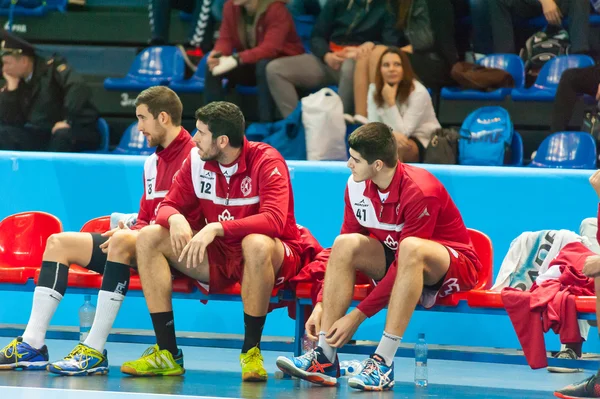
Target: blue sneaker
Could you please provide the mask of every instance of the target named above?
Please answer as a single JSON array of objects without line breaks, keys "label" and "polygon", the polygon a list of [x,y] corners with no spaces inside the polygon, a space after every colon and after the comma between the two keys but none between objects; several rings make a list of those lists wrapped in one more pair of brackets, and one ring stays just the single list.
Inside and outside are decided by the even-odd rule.
[{"label": "blue sneaker", "polygon": [[337,383],[337,379],[340,375],[339,362],[337,356],[333,363],[325,356],[321,348],[317,348],[309,351],[303,355],[298,357],[287,357],[281,356],[277,358],[276,364],[280,370],[289,375],[317,384],[327,386],[335,386]]},{"label": "blue sneaker", "polygon": [[16,369],[29,370],[45,370],[49,359],[47,347],[45,345],[40,349],[35,349],[28,344],[22,341],[22,337],[18,337],[9,344],[0,350],[0,370],[12,370]]},{"label": "blue sneaker", "polygon": [[352,388],[365,391],[382,391],[392,389],[394,385],[394,370],[393,363],[389,368],[378,355],[374,355],[363,362],[363,367],[361,373],[349,379],[347,384]]},{"label": "blue sneaker", "polygon": [[47,369],[51,372],[57,374],[69,376],[104,375],[108,373],[107,351],[105,350],[101,353],[95,349],[81,343],[79,343],[64,359],[56,362],[49,364]]}]

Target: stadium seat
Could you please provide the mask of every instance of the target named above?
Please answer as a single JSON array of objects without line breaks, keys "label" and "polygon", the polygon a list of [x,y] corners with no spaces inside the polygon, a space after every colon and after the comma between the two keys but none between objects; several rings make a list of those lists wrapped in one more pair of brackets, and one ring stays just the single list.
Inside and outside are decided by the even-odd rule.
[{"label": "stadium seat", "polygon": [[[4,1],[0,10],[0,15],[3,16],[10,15],[11,7],[13,16],[17,16],[40,17],[46,15],[50,11],[56,11],[65,12],[68,0],[47,0],[37,7],[27,7],[23,6],[17,1],[14,2]],[[8,6],[4,5],[8,3]]]},{"label": "stadium seat", "polygon": [[110,136],[110,130],[106,120],[102,118],[98,118],[97,125],[97,129],[101,137],[101,141],[100,145],[98,149],[94,151],[85,151],[85,153],[93,153],[104,154],[108,153],[109,148]]},{"label": "stadium seat", "polygon": [[295,27],[297,32],[299,36],[302,41],[306,53],[310,53],[310,42],[312,31],[316,21],[315,17],[311,15],[299,15],[293,17]]},{"label": "stadium seat", "polygon": [[117,148],[112,152],[113,154],[136,155],[149,155],[155,151],[153,147],[148,147],[148,143],[145,137],[137,128],[137,122],[133,122],[126,130],[123,135]]},{"label": "stadium seat", "polygon": [[200,60],[196,71],[192,77],[188,79],[183,79],[183,77],[175,79],[173,79],[169,85],[170,88],[176,92],[181,93],[201,93],[204,91],[205,83],[206,64],[207,60],[207,54]]},{"label": "stadium seat", "polygon": [[153,86],[160,85],[167,85],[174,80],[183,80],[185,69],[184,59],[179,49],[174,46],[158,46],[147,48],[140,53],[134,61],[126,77],[122,78],[107,78],[104,82],[104,88],[107,90],[117,90],[140,91]]},{"label": "stadium seat", "polygon": [[[523,88],[524,82],[524,67],[523,62],[520,57],[514,54],[495,54],[485,57],[477,62],[478,64],[487,67],[501,69],[509,73],[513,76],[515,83],[515,88]],[[441,89],[441,98],[448,100],[471,100],[494,101],[501,101],[509,95],[512,89],[510,88],[502,88],[487,92],[485,91],[469,89],[462,89],[458,87],[449,87]]]},{"label": "stadium seat", "polygon": [[596,144],[593,137],[590,134],[582,132],[559,132],[546,137],[536,152],[530,165],[531,167],[546,168],[588,169],[596,169]]},{"label": "stadium seat", "polygon": [[510,148],[511,150],[511,161],[506,166],[522,166],[523,162],[523,143],[521,135],[516,131],[514,132]]},{"label": "stadium seat", "polygon": [[0,283],[26,284],[27,280],[33,278],[35,271],[41,267],[42,259],[48,237],[62,231],[62,225],[59,219],[52,215],[44,212],[23,212],[6,217],[0,223]]},{"label": "stadium seat", "polygon": [[511,93],[512,100],[520,101],[553,102],[559,82],[563,72],[568,69],[575,68],[579,68],[593,66],[594,62],[592,58],[586,55],[570,55],[564,56],[556,57],[545,63],[541,69],[534,85],[529,88],[514,88]]}]

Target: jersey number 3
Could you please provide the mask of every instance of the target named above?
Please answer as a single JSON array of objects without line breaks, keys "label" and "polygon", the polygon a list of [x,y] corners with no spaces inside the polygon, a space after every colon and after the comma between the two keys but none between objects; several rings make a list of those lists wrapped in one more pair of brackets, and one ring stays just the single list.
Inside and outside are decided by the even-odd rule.
[{"label": "jersey number 3", "polygon": [[364,209],[357,209],[356,214],[357,219],[360,221],[366,221],[366,210]]},{"label": "jersey number 3", "polygon": [[205,182],[203,181],[199,183],[201,184],[200,190],[202,193],[211,194],[211,190],[212,186],[211,183]]}]

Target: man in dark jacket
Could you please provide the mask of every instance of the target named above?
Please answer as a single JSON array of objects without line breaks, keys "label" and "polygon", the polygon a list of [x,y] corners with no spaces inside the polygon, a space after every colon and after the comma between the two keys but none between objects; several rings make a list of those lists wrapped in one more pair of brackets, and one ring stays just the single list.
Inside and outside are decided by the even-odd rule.
[{"label": "man in dark jacket", "polygon": [[353,115],[354,102],[353,83],[355,60],[361,53],[371,51],[375,43],[393,46],[399,45],[401,34],[395,27],[396,21],[395,10],[389,5],[387,0],[328,0],[319,15],[312,33],[311,44],[312,54],[281,58],[270,63],[267,68],[267,77],[271,93],[283,117],[287,117],[296,107],[298,103],[296,88],[311,90],[331,85],[339,85],[339,94],[344,105],[344,113]]},{"label": "man in dark jacket", "polygon": [[207,59],[207,68],[204,94],[206,103],[223,100],[224,96],[222,80],[225,76],[228,80],[230,88],[237,84],[258,86],[259,116],[261,122],[268,122],[272,120],[271,110],[274,109],[266,80],[266,65],[273,59],[284,56],[298,55],[305,52],[295,28],[292,17],[283,0],[228,0],[224,6],[219,38]]},{"label": "man in dark jacket", "polygon": [[5,31],[1,31],[2,41],[0,48],[2,59],[2,69],[5,85],[0,90],[0,150],[43,151],[71,152],[97,149],[100,144],[100,136],[96,128],[98,112],[91,102],[91,91],[79,76],[60,58],[55,56],[47,59],[35,54],[35,48],[25,41]]}]

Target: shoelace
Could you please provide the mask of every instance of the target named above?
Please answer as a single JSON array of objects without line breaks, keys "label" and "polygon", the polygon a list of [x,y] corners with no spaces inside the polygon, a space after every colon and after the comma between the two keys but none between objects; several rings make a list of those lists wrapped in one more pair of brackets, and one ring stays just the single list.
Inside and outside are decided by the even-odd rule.
[{"label": "shoelace", "polygon": [[156,345],[148,348],[143,352],[142,357],[143,358],[148,357],[158,352]]},{"label": "shoelace", "polygon": [[253,353],[243,359],[242,362],[244,366],[247,365],[247,364],[255,361],[258,362],[262,361],[262,357],[259,352],[253,352]]},{"label": "shoelace", "polygon": [[81,345],[77,345],[75,349],[64,359],[67,360],[71,360],[75,358],[77,356],[85,356],[85,358],[86,362],[89,358],[94,358],[96,354],[96,351],[95,351],[91,348]]},{"label": "shoelace", "polygon": [[379,368],[376,361],[370,358],[369,358],[365,360],[364,365],[362,372],[363,373],[369,376],[374,372],[379,370]]},{"label": "shoelace", "polygon": [[[19,343],[20,342],[15,339],[1,351],[6,358],[10,358],[12,356],[14,356],[15,360],[15,364],[23,355],[18,353],[17,348],[17,347]],[[8,354],[9,350],[13,353],[9,356]]]}]

